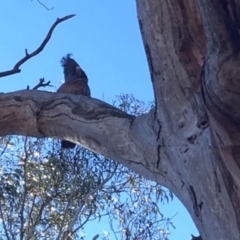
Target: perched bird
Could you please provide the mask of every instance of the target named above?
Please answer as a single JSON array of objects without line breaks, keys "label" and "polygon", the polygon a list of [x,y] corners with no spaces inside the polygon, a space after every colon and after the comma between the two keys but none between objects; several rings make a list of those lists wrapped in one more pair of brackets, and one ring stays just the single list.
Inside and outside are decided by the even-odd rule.
[{"label": "perched bird", "polygon": [[[88,85],[88,80],[87,76],[76,61],[75,60],[71,58],[71,54],[68,54],[60,60],[63,67],[64,76],[65,82],[61,85],[57,91],[57,92],[64,93],[69,93],[83,95],[91,97],[90,96],[90,89]],[[71,142],[63,140],[61,144],[62,148],[70,148],[70,149],[75,147],[75,144]]]}]

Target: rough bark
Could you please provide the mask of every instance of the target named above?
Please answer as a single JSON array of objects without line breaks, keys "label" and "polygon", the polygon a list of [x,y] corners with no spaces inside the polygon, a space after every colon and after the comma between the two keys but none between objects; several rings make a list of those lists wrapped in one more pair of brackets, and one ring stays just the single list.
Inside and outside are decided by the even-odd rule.
[{"label": "rough bark", "polygon": [[238,104],[240,98],[239,67],[239,50],[240,46],[239,31],[240,23],[239,19],[240,1],[228,0],[195,0],[191,1],[183,0],[138,0],[137,5],[139,22],[148,59],[156,101],[155,120],[161,123],[162,127],[159,135],[158,142],[160,153],[164,151],[168,157],[160,157],[162,163],[166,161],[175,169],[169,177],[177,179],[169,189],[178,188],[175,192],[190,212],[201,234],[203,239],[240,239],[240,197],[239,193],[240,175],[239,169],[240,153],[240,110]]},{"label": "rough bark", "polygon": [[[152,119],[149,114],[143,115],[137,118],[127,114],[108,104],[96,99],[78,95],[58,93],[51,93],[43,91],[29,90],[25,90],[4,94],[0,94],[0,135],[2,136],[11,134],[33,136],[31,137],[49,137],[69,140],[78,144],[92,151],[100,153],[109,158],[115,159],[128,166],[130,164],[135,171],[143,173],[143,175],[156,181],[159,174],[152,175],[153,168],[152,163],[156,162],[157,156],[157,147],[155,147],[155,154],[149,155],[153,148],[152,143],[156,141],[152,128]],[[145,171],[146,167],[152,171]]]},{"label": "rough bark", "polygon": [[146,177],[155,181],[167,187],[175,193],[189,211],[201,235],[203,240],[238,240],[240,235],[240,111],[238,104],[240,96],[239,65],[239,52],[240,44],[239,33],[240,21],[239,17],[240,0],[137,0],[137,7],[139,23],[145,48],[155,95],[156,108],[148,113],[138,117],[130,116],[111,106],[98,100],[82,96],[34,91],[21,91],[5,94],[0,94],[0,135],[16,134],[40,137],[51,137],[65,139],[79,144],[95,152],[100,153],[125,165]]}]

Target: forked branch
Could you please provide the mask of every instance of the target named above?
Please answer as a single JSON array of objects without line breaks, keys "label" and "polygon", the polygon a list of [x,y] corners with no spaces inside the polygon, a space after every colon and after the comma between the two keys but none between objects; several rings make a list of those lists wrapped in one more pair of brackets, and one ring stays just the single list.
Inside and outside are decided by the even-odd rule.
[{"label": "forked branch", "polygon": [[26,48],[25,51],[25,55],[22,59],[17,62],[13,68],[13,69],[7,71],[1,72],[0,73],[0,77],[3,77],[15,74],[21,72],[20,66],[28,60],[33,57],[40,53],[44,48],[50,39],[55,28],[58,24],[71,18],[75,16],[76,15],[72,14],[67,16],[66,16],[62,18],[57,18],[57,19],[48,32],[47,36],[45,38],[41,44],[36,50],[29,54]]},{"label": "forked branch", "polygon": [[[40,77],[39,82],[36,86],[32,88],[32,90],[36,90],[41,87],[47,87],[45,86],[54,87],[51,85],[50,84],[51,81],[47,81],[46,83],[44,78],[41,78]],[[31,89],[29,88],[31,87],[27,86],[27,90]]]}]

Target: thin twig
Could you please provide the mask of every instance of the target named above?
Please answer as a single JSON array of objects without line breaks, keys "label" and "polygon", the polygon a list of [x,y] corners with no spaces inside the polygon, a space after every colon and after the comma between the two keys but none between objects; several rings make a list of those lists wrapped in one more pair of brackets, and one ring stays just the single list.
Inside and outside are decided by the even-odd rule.
[{"label": "thin twig", "polygon": [[76,188],[77,181],[77,177],[75,174],[74,182],[72,186],[71,192],[69,197],[68,200],[67,204],[65,208],[64,214],[63,215],[63,219],[61,224],[60,229],[58,236],[56,240],[59,240],[62,234],[65,221],[66,216],[73,198],[74,193]]},{"label": "thin twig", "polygon": [[44,209],[52,200],[52,199],[50,196],[49,198],[45,200],[47,201],[43,203],[40,208],[38,214],[34,223],[25,239],[27,240],[31,239],[33,235],[36,228],[36,225],[39,223],[40,219],[41,221],[42,213]]},{"label": "thin twig", "polygon": [[1,204],[2,204],[0,201],[0,215],[2,220],[3,226],[3,227],[7,240],[10,240],[10,236],[9,236],[5,221],[4,217],[2,216],[4,216],[2,211],[2,207]]},{"label": "thin twig", "polygon": [[57,18],[57,19],[48,32],[47,36],[45,38],[40,46],[33,52],[29,54],[27,51],[27,48],[25,51],[25,57],[24,57],[19,61],[16,63],[12,70],[4,71],[5,72],[0,72],[0,77],[3,77],[15,74],[21,72],[21,69],[19,67],[28,60],[33,57],[40,53],[44,48],[50,39],[53,32],[55,28],[58,24],[71,18],[75,16],[76,15],[72,14],[67,16],[66,16],[62,18]]},{"label": "thin twig", "polygon": [[80,224],[80,226],[78,226],[74,231],[73,230],[71,235],[73,235],[81,228],[88,222],[91,220],[89,220],[92,214],[92,212],[90,212],[88,216],[86,218],[83,223]]},{"label": "thin twig", "polygon": [[35,207],[36,207],[35,200],[37,196],[35,194],[33,197],[31,209],[30,209],[27,219],[28,219],[28,223],[27,226],[30,226],[30,224],[33,225],[34,224],[33,221],[32,214]]},{"label": "thin twig", "polygon": [[[45,83],[45,79],[44,78],[40,78],[39,82],[36,86],[32,88],[32,90],[36,90],[41,87],[47,87],[45,86],[54,87],[51,85],[50,84],[51,81],[49,81]],[[29,88],[31,87],[27,86],[27,90],[31,89]]]},{"label": "thin twig", "polygon": [[23,165],[24,171],[24,183],[23,185],[24,189],[21,203],[20,218],[20,239],[24,239],[24,214],[25,202],[27,195],[27,185],[26,187],[27,179],[27,162],[29,155],[27,149],[27,143],[28,137],[25,137],[24,144],[24,167]]},{"label": "thin twig", "polygon": [[54,9],[54,7],[49,8],[43,3],[39,0],[37,0],[38,3],[42,5],[45,9],[50,10]]},{"label": "thin twig", "polygon": [[[94,189],[87,194],[83,199],[84,200],[82,200],[80,205],[76,211],[74,216],[68,226],[66,232],[72,233],[71,232],[73,227],[80,213],[84,203],[89,199],[91,195],[93,195],[98,191],[112,178],[115,173],[115,171],[109,176],[100,184]],[[66,236],[62,236],[64,237],[60,240],[64,240],[68,237]]]},{"label": "thin twig", "polygon": [[10,139],[12,138],[9,138],[7,142],[8,143],[6,143],[4,148],[0,154],[0,157],[4,154],[7,149],[9,142],[10,144]]}]

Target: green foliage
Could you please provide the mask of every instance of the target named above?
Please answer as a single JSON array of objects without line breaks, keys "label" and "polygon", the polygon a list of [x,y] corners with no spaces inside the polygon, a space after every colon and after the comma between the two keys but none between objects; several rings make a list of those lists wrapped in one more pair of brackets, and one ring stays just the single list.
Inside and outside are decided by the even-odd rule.
[{"label": "green foliage", "polygon": [[[24,137],[8,136],[0,140],[1,159],[0,170],[0,235],[2,240],[62,239],[85,239],[85,227],[93,221],[99,221],[108,219],[111,233],[98,236],[102,239],[110,239],[111,235],[118,239],[127,239],[131,240],[146,239],[168,239],[168,225],[172,223],[160,213],[159,202],[168,201],[173,197],[171,193],[157,184],[147,180],[133,172],[124,166],[104,157],[88,151],[79,146],[72,150],[62,150],[58,140],[48,139],[39,139]],[[135,115],[146,112],[149,108],[142,102],[135,100],[132,95],[119,96],[120,107],[127,112]]]}]

